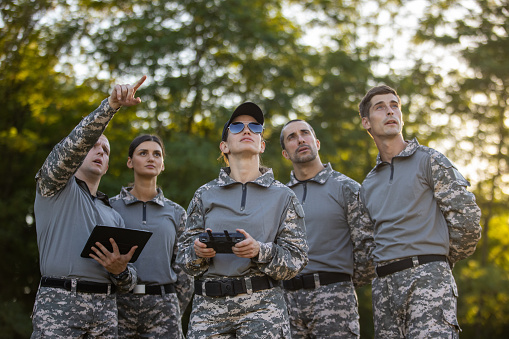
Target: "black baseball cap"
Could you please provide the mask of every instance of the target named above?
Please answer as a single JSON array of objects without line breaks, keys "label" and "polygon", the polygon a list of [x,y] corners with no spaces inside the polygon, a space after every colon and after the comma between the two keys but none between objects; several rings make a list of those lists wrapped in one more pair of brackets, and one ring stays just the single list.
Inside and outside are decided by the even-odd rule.
[{"label": "black baseball cap", "polygon": [[228,128],[232,121],[237,117],[243,115],[248,115],[253,117],[256,121],[262,125],[264,124],[264,114],[259,106],[252,102],[245,102],[240,105],[235,109],[230,118],[225,124],[223,129],[222,136],[222,141],[226,141],[228,134]]}]

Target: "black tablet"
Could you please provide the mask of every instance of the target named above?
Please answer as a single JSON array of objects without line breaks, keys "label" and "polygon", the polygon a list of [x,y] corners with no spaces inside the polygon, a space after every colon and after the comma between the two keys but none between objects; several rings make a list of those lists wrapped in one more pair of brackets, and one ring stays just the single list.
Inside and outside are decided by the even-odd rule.
[{"label": "black tablet", "polygon": [[90,247],[96,247],[95,243],[100,242],[108,251],[112,252],[113,250],[109,239],[113,238],[118,246],[120,253],[125,254],[129,252],[132,247],[137,245],[138,247],[130,261],[132,263],[136,261],[147,242],[152,235],[152,232],[144,230],[140,230],[116,227],[109,226],[97,225],[93,230],[84,247],[81,253],[81,257],[93,259],[88,254],[95,254]]}]

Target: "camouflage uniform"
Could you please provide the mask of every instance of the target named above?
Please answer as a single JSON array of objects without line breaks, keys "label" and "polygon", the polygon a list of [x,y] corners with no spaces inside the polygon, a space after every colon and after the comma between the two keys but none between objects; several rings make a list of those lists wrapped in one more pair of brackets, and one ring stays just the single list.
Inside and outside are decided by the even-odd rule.
[{"label": "camouflage uniform", "polygon": [[[179,250],[177,261],[188,273],[201,279],[205,282],[231,278],[245,280],[247,292],[232,296],[211,297],[203,295],[195,295],[189,327],[188,338],[204,338],[212,336],[219,338],[289,338],[290,334],[287,312],[281,289],[276,287],[253,292],[250,286],[251,277],[269,277],[276,280],[290,279],[300,272],[307,262],[307,247],[302,207],[291,190],[274,179],[271,169],[261,169],[263,174],[254,181],[244,184],[234,181],[229,175],[229,168],[222,168],[218,179],[206,184],[197,190],[188,209],[188,218],[185,231],[179,240]],[[244,229],[261,244],[258,257],[250,259],[238,257],[232,254],[218,254],[212,259],[197,257],[193,247],[194,240],[207,228],[217,231],[225,230],[232,232],[239,227]]]},{"label": "camouflage uniform", "polygon": [[184,338],[181,323],[181,312],[178,299],[176,293],[168,293],[163,295],[149,295],[123,294],[118,296],[119,338],[137,338],[141,337],[152,338]]},{"label": "camouflage uniform", "polygon": [[212,297],[195,295],[193,302],[193,308],[189,324],[188,338],[204,339],[212,337],[217,338],[247,338],[256,339],[291,338],[287,311],[284,299],[280,287],[270,289],[258,291],[251,294],[242,294],[232,297]]},{"label": "camouflage uniform", "polygon": [[[311,179],[302,182],[296,179],[292,170],[290,182],[286,185],[292,188],[300,200],[304,209],[310,261],[299,276],[314,275],[315,285],[294,290],[290,289],[284,290],[288,308],[292,333],[292,338],[359,338],[360,330],[357,298],[354,287],[369,283],[374,276],[374,268],[371,253],[374,247],[372,222],[367,214],[361,210],[358,196],[359,184],[345,175],[333,170],[330,164],[324,164],[324,169]],[[322,285],[319,276],[322,272],[337,273],[351,277],[348,281],[340,281]]]},{"label": "camouflage uniform", "polygon": [[326,285],[311,289],[304,289],[293,291],[285,291],[285,299],[289,310],[292,338],[360,338],[360,331],[357,296],[352,281],[349,282],[340,282]]},{"label": "camouflage uniform", "polygon": [[86,337],[117,338],[117,311],[115,294],[81,293],[74,293],[63,289],[40,287],[37,293],[37,297],[33,312],[33,332],[31,338],[71,338]]},{"label": "camouflage uniform", "polygon": [[[401,266],[397,270],[391,270],[373,280],[373,300],[375,331],[375,338],[401,338],[405,337],[432,338],[450,338],[458,335],[459,329],[456,317],[457,289],[449,266],[473,253],[481,235],[480,218],[481,212],[475,201],[475,196],[465,189],[469,184],[444,155],[433,149],[420,145],[416,139],[408,142],[407,147],[389,163],[382,162],[379,154],[376,166],[367,176],[362,185],[361,198],[374,222],[374,235],[376,247],[373,253],[379,274],[391,264]],[[444,260],[421,263],[421,256],[443,256]],[[409,268],[401,267],[402,260],[409,262]]]},{"label": "camouflage uniform", "polygon": [[119,214],[112,209],[106,196],[98,191],[96,197],[91,196],[86,183],[76,178],[74,174],[98,139],[117,110],[113,110],[105,98],[100,107],[83,119],[68,136],[55,146],[36,176],[37,188],[34,209],[39,250],[41,275],[55,279],[73,281],[78,287],[78,291],[73,288],[69,291],[61,288],[40,286],[36,298],[33,315],[33,338],[48,337],[73,337],[85,335],[113,338],[117,336],[116,294],[80,292],[80,284],[85,283],[98,283],[108,287],[108,291],[128,292],[136,283],[136,271],[132,265],[128,263],[128,274],[117,279],[94,260],[79,257],[83,246],[95,225],[100,224],[124,227],[123,221]]},{"label": "camouflage uniform", "polygon": [[381,278],[375,278],[373,282],[373,302],[375,333],[375,338],[458,338],[460,330],[456,315],[457,311],[457,302],[458,292],[451,270],[446,262],[433,262],[403,270]]},{"label": "camouflage uniform", "polygon": [[154,233],[149,242],[134,265],[138,273],[138,284],[155,287],[170,284],[174,287],[177,293],[165,293],[163,287],[158,295],[135,294],[131,293],[119,295],[117,300],[119,317],[119,338],[132,338],[143,336],[154,338],[182,338],[181,314],[186,308],[192,296],[193,288],[192,277],[185,273],[175,262],[177,251],[177,238],[184,230],[187,214],[181,206],[166,198],[161,189],[157,188],[158,193],[151,201],[145,202],[140,201],[130,193],[132,187],[122,187],[120,194],[109,200],[113,208],[123,216],[128,228],[149,230]]}]

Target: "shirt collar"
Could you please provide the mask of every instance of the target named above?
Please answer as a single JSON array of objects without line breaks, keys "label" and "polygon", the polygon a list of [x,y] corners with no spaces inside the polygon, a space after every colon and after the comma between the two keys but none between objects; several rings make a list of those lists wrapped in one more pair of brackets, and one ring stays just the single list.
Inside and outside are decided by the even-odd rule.
[{"label": "shirt collar", "polygon": [[[121,199],[123,200],[126,205],[128,205],[140,201],[132,194],[131,193],[131,189],[132,191],[133,187],[122,187],[120,194]],[[155,203],[161,206],[164,206],[164,195],[162,189],[158,187],[157,190],[157,195],[151,200],[150,201]]]},{"label": "shirt collar", "polygon": [[80,187],[88,193],[91,197],[96,198],[104,202],[107,206],[111,207],[110,202],[109,204],[109,199],[107,195],[99,191],[96,192],[96,196],[93,196],[90,192],[89,188],[86,182],[80,179],[75,176],[74,179],[75,177],[76,182],[78,185]]},{"label": "shirt collar", "polygon": [[308,179],[309,180],[300,181],[296,178],[293,170],[292,169],[290,177],[290,181],[288,184],[289,188],[303,182],[312,181],[314,181],[320,184],[324,184],[328,179],[331,175],[333,171],[331,164],[330,165],[330,162],[326,164],[323,164],[324,168],[312,178]]},{"label": "shirt collar", "polygon": [[[419,147],[420,145],[416,138],[413,139],[409,141],[406,141],[407,144],[405,148],[397,155],[394,157],[408,157],[414,154]],[[381,159],[380,153],[378,153],[376,160],[376,167],[384,162]]]},{"label": "shirt collar", "polygon": [[[260,168],[261,176],[254,180],[249,182],[264,187],[268,187],[273,183],[274,179],[273,172],[271,168]],[[239,183],[230,177],[231,169],[230,167],[223,167],[220,171],[218,179],[218,186],[226,186],[234,184]]]}]

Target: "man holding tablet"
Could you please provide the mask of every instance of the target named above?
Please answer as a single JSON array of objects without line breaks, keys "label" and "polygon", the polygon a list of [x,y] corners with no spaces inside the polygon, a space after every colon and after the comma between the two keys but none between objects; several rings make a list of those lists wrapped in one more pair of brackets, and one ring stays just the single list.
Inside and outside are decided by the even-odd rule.
[{"label": "man holding tablet", "polygon": [[117,311],[115,291],[127,292],[137,283],[136,271],[128,263],[135,251],[135,246],[126,254],[120,254],[117,244],[111,239],[112,251],[108,251],[102,244],[96,243],[91,256],[94,260],[79,257],[84,245],[96,225],[124,227],[124,223],[119,214],[112,209],[105,194],[98,191],[99,182],[108,169],[110,147],[107,138],[102,134],[111,119],[121,106],[132,106],[140,103],[142,99],[134,97],[136,91],[146,79],[144,75],[135,85],[116,85],[110,96],[101,103],[100,107],[83,119],[68,136],[55,146],[36,176],[36,197],[34,207],[37,236],[40,258],[41,281],[34,306],[32,338],[49,337],[79,337],[86,336],[110,338],[117,338]]}]

